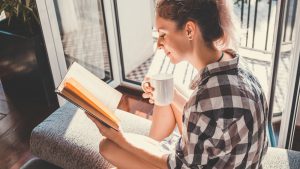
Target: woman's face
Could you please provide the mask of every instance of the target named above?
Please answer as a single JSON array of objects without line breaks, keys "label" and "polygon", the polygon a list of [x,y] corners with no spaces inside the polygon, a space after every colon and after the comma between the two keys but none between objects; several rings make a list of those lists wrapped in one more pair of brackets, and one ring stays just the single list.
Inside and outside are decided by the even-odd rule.
[{"label": "woman's face", "polygon": [[170,59],[173,64],[176,64],[183,60],[186,60],[191,51],[191,48],[189,44],[190,43],[187,37],[186,33],[184,29],[181,30],[177,29],[176,23],[174,21],[168,20],[158,16],[156,16],[156,26],[159,36],[157,44],[158,48],[163,49],[165,53]]}]

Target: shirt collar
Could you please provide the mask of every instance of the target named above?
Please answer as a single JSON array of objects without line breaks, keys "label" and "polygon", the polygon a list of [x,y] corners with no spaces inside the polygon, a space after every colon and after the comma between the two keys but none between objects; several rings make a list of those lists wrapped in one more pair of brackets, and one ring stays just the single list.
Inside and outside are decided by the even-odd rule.
[{"label": "shirt collar", "polygon": [[200,70],[193,80],[191,82],[189,86],[190,89],[195,90],[198,85],[202,83],[201,82],[208,78],[212,75],[217,73],[227,71],[229,70],[238,68],[239,64],[239,60],[240,58],[238,54],[235,51],[231,50],[227,50],[223,52],[225,52],[231,54],[234,58],[228,61],[215,62],[208,65],[204,68]]}]

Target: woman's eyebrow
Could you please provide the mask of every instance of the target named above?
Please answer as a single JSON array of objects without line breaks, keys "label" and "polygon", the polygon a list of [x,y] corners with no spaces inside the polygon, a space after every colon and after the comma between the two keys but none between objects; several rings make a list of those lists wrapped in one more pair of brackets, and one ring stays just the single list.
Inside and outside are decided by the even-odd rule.
[{"label": "woman's eyebrow", "polygon": [[155,30],[159,33],[165,33],[167,31],[162,28],[159,28]]}]

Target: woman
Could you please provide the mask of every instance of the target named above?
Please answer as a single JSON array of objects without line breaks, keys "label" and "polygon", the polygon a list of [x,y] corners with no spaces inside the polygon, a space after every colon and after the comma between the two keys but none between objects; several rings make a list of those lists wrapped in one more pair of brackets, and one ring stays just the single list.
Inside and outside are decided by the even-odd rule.
[{"label": "woman", "polygon": [[[164,107],[154,106],[153,121],[149,137],[125,134],[105,127],[91,118],[97,125],[100,131],[106,138],[100,142],[100,152],[110,163],[119,168],[144,168],[259,168],[263,157],[267,149],[266,126],[268,109],[262,89],[257,81],[242,65],[239,57],[231,48],[235,48],[234,27],[229,6],[225,0],[158,0],[156,8],[156,25],[159,35],[157,44],[159,48],[164,50],[166,54],[174,64],[186,60],[198,69],[199,73],[189,86],[195,91],[187,101],[180,93],[175,90],[175,96],[172,104]],[[150,99],[150,103],[154,102],[152,95],[153,88],[149,86],[143,86],[145,92],[143,96]],[[172,135],[170,139],[164,139],[171,134],[177,124],[180,135]]]}]

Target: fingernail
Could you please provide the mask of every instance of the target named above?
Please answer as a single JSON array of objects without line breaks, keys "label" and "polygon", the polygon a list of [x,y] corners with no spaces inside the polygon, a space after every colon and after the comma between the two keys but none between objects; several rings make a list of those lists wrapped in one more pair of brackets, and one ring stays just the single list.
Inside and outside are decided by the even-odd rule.
[{"label": "fingernail", "polygon": [[142,95],[143,98],[146,98],[146,94],[144,92]]}]

